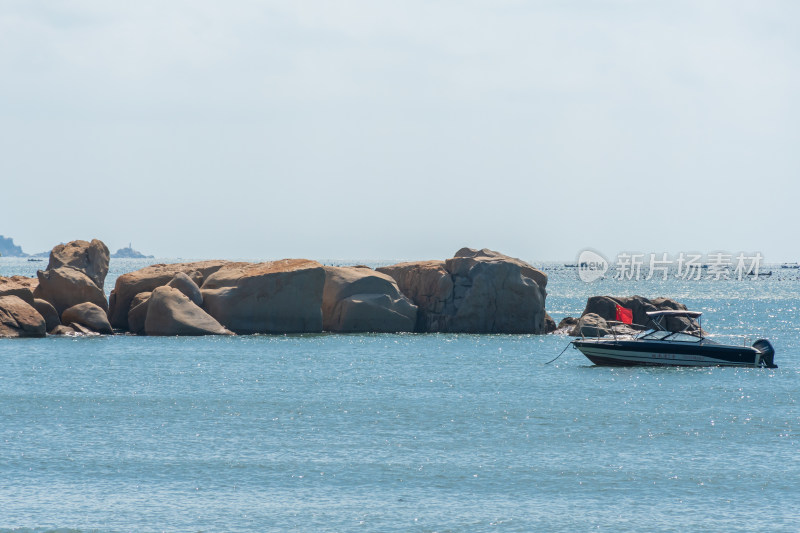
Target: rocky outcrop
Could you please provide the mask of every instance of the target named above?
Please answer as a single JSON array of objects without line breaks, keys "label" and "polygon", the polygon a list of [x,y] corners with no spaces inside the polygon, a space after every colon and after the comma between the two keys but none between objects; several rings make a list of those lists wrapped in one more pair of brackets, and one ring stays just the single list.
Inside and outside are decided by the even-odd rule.
[{"label": "rocky outcrop", "polygon": [[319,262],[302,259],[287,259],[265,263],[229,265],[219,269],[204,281],[201,288],[205,310],[229,330],[240,334],[263,333],[302,333],[322,331],[322,297],[325,280],[325,270]]},{"label": "rocky outcrop", "polygon": [[463,248],[447,261],[429,261],[394,265],[376,269],[395,278],[401,291],[419,307],[418,332],[514,333],[545,333],[545,305],[547,276],[527,263],[487,249],[479,250]]},{"label": "rocky outcrop", "polygon": [[219,322],[209,315],[178,289],[166,285],[155,289],[146,303],[147,307],[144,330],[147,335],[168,336],[183,335],[181,336],[216,335],[231,334]]},{"label": "rocky outcrop", "polygon": [[[645,329],[653,328],[654,324],[646,313],[661,310],[686,310],[686,306],[674,300],[667,298],[660,298],[650,299],[639,296],[620,297],[612,296],[593,296],[587,299],[586,306],[580,318],[566,317],[560,322],[555,333],[563,333],[575,336],[593,336],[613,333],[619,335],[632,334]],[[693,319],[670,317],[661,324],[671,331],[692,330],[699,329],[699,324]],[[632,325],[621,324],[616,321],[617,305],[631,310],[633,316]]]},{"label": "rocky outcrop", "polygon": [[70,267],[83,273],[89,277],[99,289],[103,290],[105,280],[109,267],[109,250],[103,242],[94,238],[91,242],[80,240],[72,241],[66,244],[60,244],[54,247],[50,254],[47,270],[56,269],[63,267]]},{"label": "rocky outcrop", "polygon": [[63,267],[37,272],[39,283],[34,293],[34,297],[45,300],[51,303],[59,314],[68,308],[80,303],[89,302],[96,304],[105,310],[108,306],[104,293],[87,275],[80,271],[70,267]]},{"label": "rocky outcrop", "polygon": [[407,298],[401,294],[397,284],[392,277],[365,267],[326,267],[322,304],[323,329],[332,332],[414,332],[417,316],[417,307]]},{"label": "rocky outcrop", "polygon": [[83,302],[67,309],[62,313],[61,318],[62,323],[76,330],[76,325],[81,326],[93,332],[104,334],[113,334],[112,328],[108,320],[106,311],[97,305],[89,302]]},{"label": "rocky outcrop", "polygon": [[[660,310],[687,310],[686,306],[674,300],[667,298],[660,298],[650,299],[635,295],[627,297],[593,296],[588,299],[582,315],[594,313],[608,321],[616,321],[616,305],[631,309],[633,316],[633,328],[648,329],[654,327],[654,323],[645,313]],[[697,322],[686,318],[670,318],[663,323],[670,331],[678,331],[689,327],[690,329],[698,327]]]},{"label": "rocky outcrop", "polygon": [[119,276],[109,299],[109,318],[113,327],[124,329],[128,327],[128,313],[131,307],[131,302],[136,295],[143,292],[152,292],[155,288],[166,285],[179,273],[184,273],[200,287],[206,278],[217,271],[225,265],[239,265],[243,263],[233,263],[222,260],[211,260],[198,262],[170,264],[157,264]]},{"label": "rocky outcrop", "polygon": [[33,299],[33,306],[45,320],[46,324],[46,329],[48,333],[61,324],[60,317],[57,311],[50,303],[45,300],[39,299]]},{"label": "rocky outcrop", "polygon": [[0,276],[0,296],[16,296],[22,299],[30,305],[33,305],[34,299],[33,293],[38,285],[38,279],[21,276],[4,277]]},{"label": "rocky outcrop", "polygon": [[44,337],[46,334],[46,323],[44,318],[38,313],[34,307],[17,296],[10,295],[6,296],[0,296],[0,337]]}]

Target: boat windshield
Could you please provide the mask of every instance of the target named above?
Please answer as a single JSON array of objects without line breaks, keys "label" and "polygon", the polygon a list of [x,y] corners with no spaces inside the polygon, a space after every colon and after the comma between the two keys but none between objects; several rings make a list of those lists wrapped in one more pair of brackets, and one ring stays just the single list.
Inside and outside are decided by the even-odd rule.
[{"label": "boat windshield", "polygon": [[702,338],[698,336],[682,332],[673,332],[662,330],[647,330],[638,336],[637,339],[646,340],[659,340],[683,342],[698,342],[702,340]]},{"label": "boat windshield", "polygon": [[662,339],[666,336],[671,334],[671,332],[663,330],[647,330],[637,338],[655,339],[654,340]]}]

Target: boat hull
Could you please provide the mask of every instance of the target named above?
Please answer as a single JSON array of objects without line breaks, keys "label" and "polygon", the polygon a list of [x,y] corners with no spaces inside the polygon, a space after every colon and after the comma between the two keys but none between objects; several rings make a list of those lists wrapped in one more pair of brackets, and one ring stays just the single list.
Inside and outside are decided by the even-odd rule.
[{"label": "boat hull", "polygon": [[614,340],[610,339],[585,339],[573,341],[573,345],[595,365],[608,366],[721,366],[754,367],[765,366],[762,360],[761,352],[751,347],[701,344],[687,343],[683,345],[675,343]]}]

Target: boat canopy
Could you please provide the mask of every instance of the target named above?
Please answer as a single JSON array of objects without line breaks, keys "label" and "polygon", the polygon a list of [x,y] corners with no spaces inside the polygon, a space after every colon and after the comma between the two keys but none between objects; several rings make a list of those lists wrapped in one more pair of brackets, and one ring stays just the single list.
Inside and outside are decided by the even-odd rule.
[{"label": "boat canopy", "polygon": [[702,314],[702,312],[695,311],[681,310],[662,310],[658,311],[654,311],[646,312],[647,316],[652,318],[671,317],[676,317],[699,318]]}]

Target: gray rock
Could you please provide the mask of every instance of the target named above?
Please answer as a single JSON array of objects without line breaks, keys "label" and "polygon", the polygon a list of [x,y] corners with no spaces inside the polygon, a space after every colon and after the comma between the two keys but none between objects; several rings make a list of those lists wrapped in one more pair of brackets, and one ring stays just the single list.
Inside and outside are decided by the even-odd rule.
[{"label": "gray rock", "polygon": [[429,261],[394,265],[376,269],[393,277],[397,282],[400,289],[419,309],[417,331],[427,332],[510,333],[542,333],[546,332],[545,323],[546,275],[523,261],[489,250],[477,250],[465,248],[458,251],[454,257],[445,261]]},{"label": "gray rock", "polygon": [[0,296],[0,337],[42,337],[46,336],[46,323],[44,318],[37,312],[35,308],[17,296],[10,295],[6,296]]},{"label": "gray rock", "polygon": [[51,251],[47,270],[56,269],[66,266],[71,267],[84,273],[93,281],[98,288],[103,289],[106,276],[108,272],[110,255],[107,246],[100,240],[94,239],[90,242],[79,240],[73,241],[66,244],[60,244],[54,247]]},{"label": "gray rock", "polygon": [[128,327],[128,313],[131,308],[131,302],[136,295],[145,292],[151,292],[156,288],[168,284],[179,271],[188,275],[200,287],[205,278],[218,270],[224,265],[233,264],[229,261],[215,260],[189,263],[165,264],[152,265],[142,269],[124,274],[118,277],[110,298],[109,318],[113,327],[124,329]]},{"label": "gray rock", "polygon": [[417,316],[417,306],[400,293],[396,283],[390,276],[367,268],[351,267],[324,267],[326,276],[322,300],[323,330],[335,332],[407,332],[414,331]]},{"label": "gray rock", "polygon": [[585,315],[581,316],[571,334],[573,336],[596,337],[601,337],[609,334],[612,332],[611,328],[604,318],[594,313],[590,313]]},{"label": "gray rock", "polygon": [[46,328],[48,333],[61,324],[59,315],[55,308],[50,303],[45,300],[39,299],[34,299],[33,306],[46,321]]},{"label": "gray rock", "polygon": [[34,297],[50,302],[59,314],[68,308],[83,302],[91,302],[106,310],[108,306],[104,293],[87,275],[80,271],[67,266],[36,272],[40,282],[34,292]]},{"label": "gray rock", "polygon": [[108,320],[106,311],[97,305],[89,302],[85,302],[73,306],[67,309],[61,314],[61,322],[75,328],[75,324],[85,327],[94,332],[102,334],[113,334],[112,328]]},{"label": "gray rock", "polygon": [[177,335],[186,336],[231,334],[222,325],[193,302],[179,290],[168,286],[163,286],[155,289],[147,301],[147,312],[144,330],[147,335],[164,336],[172,336]]},{"label": "gray rock", "polygon": [[243,334],[262,333],[309,333],[322,331],[322,297],[325,280],[325,271],[320,263],[303,259],[287,259],[263,263],[226,266],[208,277],[201,287],[205,309],[224,326],[234,332]]}]

